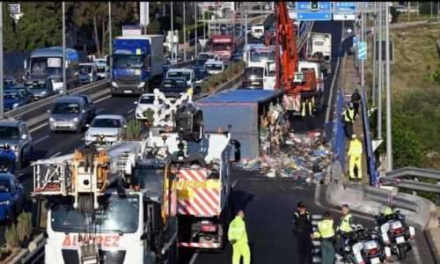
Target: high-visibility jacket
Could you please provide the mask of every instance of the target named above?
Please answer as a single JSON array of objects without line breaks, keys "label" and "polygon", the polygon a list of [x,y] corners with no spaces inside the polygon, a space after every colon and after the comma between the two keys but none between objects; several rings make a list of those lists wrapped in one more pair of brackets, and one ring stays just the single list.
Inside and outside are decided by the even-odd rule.
[{"label": "high-visibility jacket", "polygon": [[354,225],[352,216],[350,213],[346,215],[341,217],[340,224],[337,229],[345,233],[348,233],[353,231],[354,229]]},{"label": "high-visibility jacket", "polygon": [[354,118],[354,109],[352,109],[348,108],[343,111],[343,113],[345,122],[353,122]]},{"label": "high-visibility jacket", "polygon": [[308,114],[310,117],[313,113],[313,102],[311,101],[304,102],[303,100],[302,105],[302,109],[301,113],[302,117],[305,117],[306,115],[306,110],[308,107]]},{"label": "high-visibility jacket", "polygon": [[318,224],[318,230],[314,233],[314,237],[321,238],[319,237],[326,238],[330,238],[334,236],[335,234],[335,232],[333,226],[334,221],[331,219],[327,219],[320,221]]},{"label": "high-visibility jacket", "polygon": [[237,244],[238,243],[248,243],[248,239],[244,220],[240,217],[236,216],[232,222],[230,223],[228,233],[228,240],[230,241],[235,240]]},{"label": "high-visibility jacket", "polygon": [[350,142],[350,144],[348,154],[349,156],[353,156],[362,155],[363,153],[363,149],[361,141],[359,139],[355,139]]}]

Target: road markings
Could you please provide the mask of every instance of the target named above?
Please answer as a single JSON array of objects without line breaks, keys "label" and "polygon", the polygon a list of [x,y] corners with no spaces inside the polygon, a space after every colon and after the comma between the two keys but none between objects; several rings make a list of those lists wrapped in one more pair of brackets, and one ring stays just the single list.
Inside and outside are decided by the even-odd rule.
[{"label": "road markings", "polygon": [[422,262],[420,254],[416,241],[415,240],[412,244],[412,248],[413,254],[415,257],[416,263],[418,264],[422,264]]},{"label": "road markings", "polygon": [[195,252],[190,261],[189,264],[194,264],[199,254],[199,252]]},{"label": "road markings", "polygon": [[134,112],[135,109],[132,109],[128,111],[127,114],[129,114],[133,112]]},{"label": "road markings", "polygon": [[57,153],[50,157],[51,158],[53,158],[61,154],[62,152],[61,151]]},{"label": "road markings", "polygon": [[238,182],[238,179],[235,179],[233,183],[232,182],[232,187],[233,189]]},{"label": "road markings", "polygon": [[111,95],[104,97],[95,101],[94,103],[98,103],[102,101],[106,100],[112,97]]},{"label": "road markings", "polygon": [[38,139],[33,142],[35,146],[37,144],[38,144],[43,141],[49,138],[49,135],[44,135],[44,136]]},{"label": "road markings", "polygon": [[29,130],[30,133],[32,133],[48,125],[47,121],[46,123],[44,123],[34,128]]}]

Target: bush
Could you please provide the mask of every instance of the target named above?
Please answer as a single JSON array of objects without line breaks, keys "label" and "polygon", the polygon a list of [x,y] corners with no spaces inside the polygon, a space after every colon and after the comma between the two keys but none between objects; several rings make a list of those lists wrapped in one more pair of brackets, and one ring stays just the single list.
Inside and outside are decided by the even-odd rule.
[{"label": "bush", "polygon": [[127,128],[125,129],[124,138],[126,140],[141,140],[142,126],[141,122],[135,119],[132,120],[130,120],[127,124]]},{"label": "bush", "polygon": [[238,61],[240,62],[231,63],[222,73],[208,77],[201,85],[202,93],[210,92],[212,90],[217,86],[224,83],[229,81],[239,73],[244,70],[245,66],[245,62],[243,61]]},{"label": "bush", "polygon": [[22,212],[18,217],[17,231],[18,235],[20,241],[24,241],[27,239],[29,239],[32,231],[32,222],[31,213]]},{"label": "bush", "polygon": [[16,225],[15,224],[11,226],[6,228],[5,234],[6,244],[9,249],[15,248],[19,247],[19,239]]}]

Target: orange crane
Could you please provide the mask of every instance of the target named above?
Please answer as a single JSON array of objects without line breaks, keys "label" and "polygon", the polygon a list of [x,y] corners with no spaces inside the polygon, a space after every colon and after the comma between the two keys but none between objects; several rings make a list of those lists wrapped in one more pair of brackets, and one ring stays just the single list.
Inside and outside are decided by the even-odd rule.
[{"label": "orange crane", "polygon": [[[317,90],[317,84],[315,71],[311,69],[305,69],[298,73],[298,67],[299,59],[296,42],[296,34],[293,20],[289,18],[288,9],[285,1],[278,1],[276,13],[277,17],[277,29],[276,27],[277,48],[276,52],[277,82],[276,88],[280,90],[282,86],[285,91],[284,101],[287,110],[295,110],[299,111],[299,107],[304,99],[313,98],[315,97]],[[281,45],[282,53],[281,58],[279,50]],[[282,72],[280,75],[280,68],[281,67]]]}]

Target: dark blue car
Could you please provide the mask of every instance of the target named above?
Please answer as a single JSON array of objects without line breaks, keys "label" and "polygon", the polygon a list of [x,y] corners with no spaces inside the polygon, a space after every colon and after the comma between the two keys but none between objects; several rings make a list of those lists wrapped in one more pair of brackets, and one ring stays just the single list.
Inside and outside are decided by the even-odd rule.
[{"label": "dark blue car", "polygon": [[24,196],[24,189],[22,185],[16,180],[14,175],[10,173],[0,173],[0,221],[4,221],[8,219],[10,220],[14,220],[17,214],[21,212],[23,206]]},{"label": "dark blue car", "polygon": [[16,81],[15,78],[11,77],[4,77],[3,81],[4,85],[4,89],[6,89],[14,87],[16,85]]},{"label": "dark blue car", "polygon": [[28,98],[24,96],[20,93],[20,91],[13,89],[8,89],[4,91],[4,110],[7,111],[11,110],[26,104],[28,103]]}]

